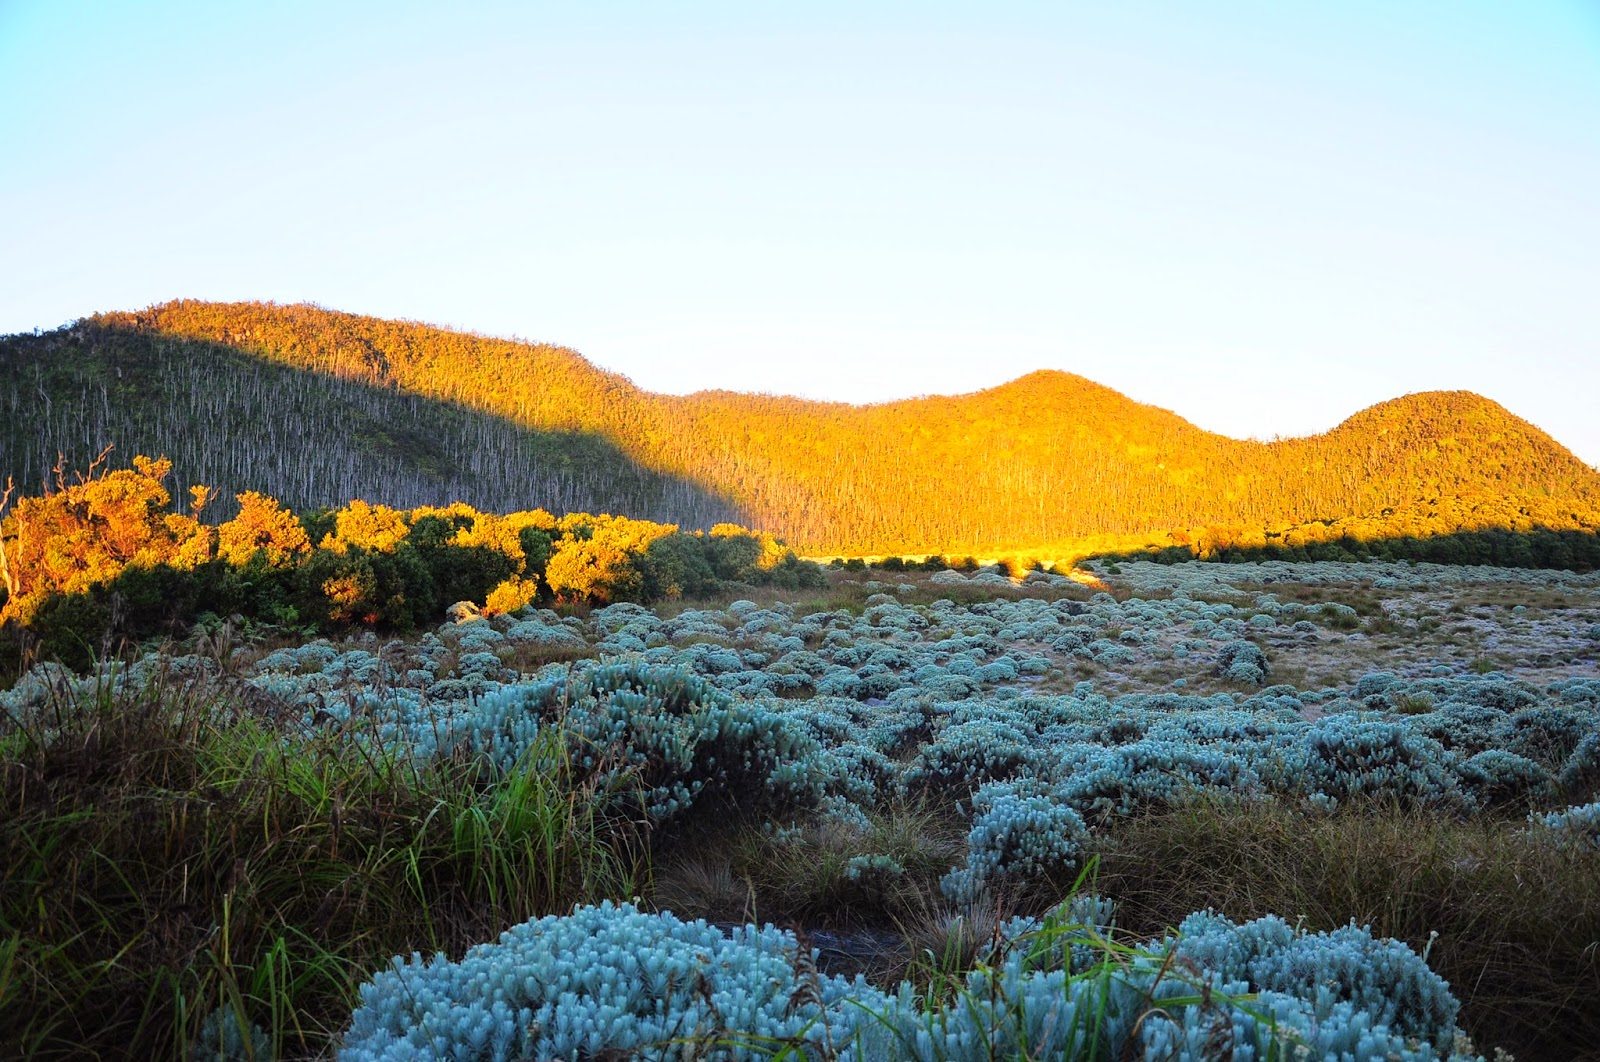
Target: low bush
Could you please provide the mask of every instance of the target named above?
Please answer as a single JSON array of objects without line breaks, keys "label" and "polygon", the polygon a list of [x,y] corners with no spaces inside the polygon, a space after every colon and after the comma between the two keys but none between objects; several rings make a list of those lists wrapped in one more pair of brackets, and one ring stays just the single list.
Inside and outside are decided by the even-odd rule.
[{"label": "low bush", "polygon": [[627,906],[597,905],[519,925],[460,958],[398,959],[366,985],[340,1052],[349,1059],[467,1057],[522,1058],[812,1056],[838,1059],[1113,1058],[1165,1059],[1315,1057],[1462,1058],[1454,997],[1441,979],[1407,946],[1351,925],[1330,933],[1303,933],[1273,917],[1239,925],[1207,912],[1189,916],[1176,935],[1141,944],[1122,943],[1085,915],[1086,905],[1069,900],[1043,919],[1007,922],[958,982],[921,992],[904,982],[893,993],[816,970],[816,957],[791,934],[766,925],[721,929]]}]

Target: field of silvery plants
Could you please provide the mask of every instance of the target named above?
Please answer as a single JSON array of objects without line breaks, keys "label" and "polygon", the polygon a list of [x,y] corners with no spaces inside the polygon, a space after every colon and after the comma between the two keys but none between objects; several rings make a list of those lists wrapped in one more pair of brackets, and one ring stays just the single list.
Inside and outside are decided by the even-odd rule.
[{"label": "field of silvery plants", "polygon": [[558,775],[582,801],[589,830],[633,860],[625,888],[588,883],[463,949],[415,947],[344,990],[344,1020],[327,1023],[323,1041],[283,1020],[260,985],[189,1008],[186,1044],[211,1058],[293,1055],[310,1043],[346,1058],[832,1057],[1369,1058],[1573,1057],[1600,1031],[1600,575],[1379,563],[1121,564],[1092,565],[1088,583],[1053,574],[834,572],[827,590],[657,607],[617,604],[570,616],[534,609],[484,619],[468,607],[420,639],[236,646],[216,624],[185,645],[82,676],[41,665],[0,698],[14,736],[48,733],[66,706],[116,702],[152,688],[220,691],[271,726],[272,742],[339,746],[415,773],[470,764],[478,793]]}]

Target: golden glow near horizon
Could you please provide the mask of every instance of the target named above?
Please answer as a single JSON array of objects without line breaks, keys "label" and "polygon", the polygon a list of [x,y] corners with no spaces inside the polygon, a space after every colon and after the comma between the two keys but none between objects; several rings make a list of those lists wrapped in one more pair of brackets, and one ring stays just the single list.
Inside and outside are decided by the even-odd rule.
[{"label": "golden glow near horizon", "polygon": [[[806,554],[822,556],[922,553],[1073,556],[1145,546],[1193,548],[1194,553],[1429,536],[1484,529],[1585,529],[1600,523],[1600,477],[1543,433],[1495,404],[1461,391],[1408,396],[1364,411],[1330,434],[1263,446],[1204,433],[1165,411],[1138,404],[1079,378],[1048,374],[980,394],[867,407],[809,403],[760,395],[717,394],[658,401],[562,350],[299,306],[181,302],[139,313],[101,315],[74,333],[75,361],[51,361],[57,417],[45,424],[37,405],[9,398],[9,439],[23,468],[47,463],[47,451],[78,445],[50,425],[98,418],[110,443],[168,451],[183,476],[215,484],[227,494],[259,489],[303,508],[343,500],[304,494],[307,485],[367,468],[352,496],[380,497],[397,475],[417,469],[419,453],[479,477],[489,452],[523,470],[482,507],[515,510],[543,500],[530,483],[554,497],[574,493],[661,522],[701,527],[728,520],[770,531]],[[165,405],[159,439],[136,404],[106,409],[98,382],[116,367],[136,364],[170,390],[196,393]],[[319,441],[297,457],[303,474],[286,477],[262,422],[302,420]],[[358,409],[370,419],[360,441],[342,428]],[[449,459],[431,436],[447,428],[456,434]],[[196,404],[217,410],[201,425],[182,412]],[[18,356],[36,357],[23,339]],[[321,405],[342,412],[319,419]]]}]

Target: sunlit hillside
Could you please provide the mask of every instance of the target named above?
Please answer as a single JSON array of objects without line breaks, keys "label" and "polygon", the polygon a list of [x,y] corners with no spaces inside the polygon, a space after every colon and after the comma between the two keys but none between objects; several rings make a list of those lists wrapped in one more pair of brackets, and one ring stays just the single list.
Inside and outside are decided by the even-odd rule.
[{"label": "sunlit hillside", "polygon": [[1463,391],[1410,395],[1366,409],[1324,435],[1269,443],[1233,441],[1074,375],[1041,371],[981,393],[862,406],[723,392],[676,396],[652,394],[564,349],[293,305],[180,301],[133,313],[103,313],[56,332],[0,339],[6,469],[28,487],[41,482],[60,453],[78,467],[109,442],[121,451],[169,453],[179,479],[215,484],[223,495],[256,488],[297,507],[341,504],[354,496],[404,507],[463,500],[484,508],[613,511],[700,528],[727,519],[769,530],[809,553],[977,552],[1100,536],[1224,527],[1242,538],[1310,521],[1370,516],[1375,534],[1432,534],[1477,527],[1600,527],[1600,476],[1543,432],[1487,399]]}]

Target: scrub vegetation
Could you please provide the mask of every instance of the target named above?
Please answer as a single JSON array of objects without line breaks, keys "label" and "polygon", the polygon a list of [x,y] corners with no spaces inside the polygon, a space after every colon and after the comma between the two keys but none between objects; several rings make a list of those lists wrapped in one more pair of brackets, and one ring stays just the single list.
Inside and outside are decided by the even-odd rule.
[{"label": "scrub vegetation", "polygon": [[1364,411],[1324,436],[1262,443],[1223,439],[1077,378],[1045,372],[980,394],[860,407],[725,393],[655,396],[565,350],[295,306],[179,302],[0,340],[0,435],[8,486],[0,495],[0,1057],[197,1059],[1052,1058],[1175,1060],[1582,1058],[1600,1037],[1600,474],[1495,404],[1466,393],[1417,394]]},{"label": "scrub vegetation", "polygon": [[[1578,1057],[1600,1038],[1600,574],[1394,562],[1100,563],[1083,572],[810,567],[749,546],[744,578],[653,603],[540,593],[513,608],[460,608],[410,628],[358,621],[295,633],[214,615],[73,666],[33,656],[0,697],[0,1037],[7,1054],[181,1057],[972,1057],[1303,1058]],[[1459,624],[1429,624],[1455,600]]]}]

